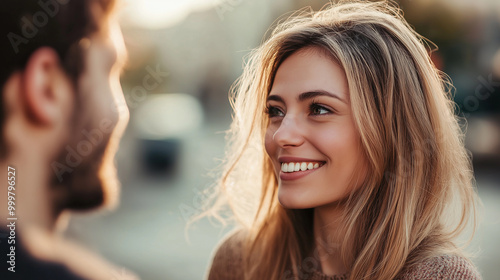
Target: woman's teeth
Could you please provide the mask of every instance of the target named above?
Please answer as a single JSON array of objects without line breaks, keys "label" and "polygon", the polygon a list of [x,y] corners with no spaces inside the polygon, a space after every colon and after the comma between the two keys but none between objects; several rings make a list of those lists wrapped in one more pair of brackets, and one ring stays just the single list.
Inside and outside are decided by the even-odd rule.
[{"label": "woman's teeth", "polygon": [[281,171],[287,173],[299,171],[303,171],[312,169],[316,169],[320,167],[320,164],[317,162],[290,162],[288,163],[282,163],[281,166]]}]

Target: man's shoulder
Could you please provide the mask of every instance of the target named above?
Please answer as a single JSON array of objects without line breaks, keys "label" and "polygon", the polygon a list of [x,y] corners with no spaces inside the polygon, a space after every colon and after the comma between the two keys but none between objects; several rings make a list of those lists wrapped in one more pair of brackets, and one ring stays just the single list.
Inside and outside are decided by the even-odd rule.
[{"label": "man's shoulder", "polygon": [[225,279],[241,279],[243,271],[242,272],[243,254],[243,245],[248,235],[248,231],[240,228],[233,231],[226,235],[217,247],[213,256],[208,276],[208,280]]},{"label": "man's shoulder", "polygon": [[483,279],[477,269],[471,261],[464,257],[456,255],[442,255],[428,259],[417,264],[403,274],[400,279],[404,280],[421,279],[436,279],[477,280]]},{"label": "man's shoulder", "polygon": [[44,280],[53,279],[76,280],[83,280],[85,279],[75,274],[67,267],[60,263],[48,260],[45,260],[37,258],[30,253],[25,246],[24,239],[20,238],[14,239],[12,246],[8,244],[7,239],[8,233],[0,229],[0,252],[8,252],[0,257],[2,263],[0,273],[0,279],[37,279]]}]

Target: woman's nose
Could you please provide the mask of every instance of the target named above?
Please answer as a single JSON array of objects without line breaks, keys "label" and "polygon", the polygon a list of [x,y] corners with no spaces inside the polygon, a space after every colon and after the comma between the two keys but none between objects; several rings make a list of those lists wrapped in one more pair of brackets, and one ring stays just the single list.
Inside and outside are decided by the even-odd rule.
[{"label": "woman's nose", "polygon": [[304,142],[303,133],[302,129],[296,117],[285,116],[280,124],[280,125],[273,135],[273,140],[280,146],[284,148],[289,147],[300,146]]}]

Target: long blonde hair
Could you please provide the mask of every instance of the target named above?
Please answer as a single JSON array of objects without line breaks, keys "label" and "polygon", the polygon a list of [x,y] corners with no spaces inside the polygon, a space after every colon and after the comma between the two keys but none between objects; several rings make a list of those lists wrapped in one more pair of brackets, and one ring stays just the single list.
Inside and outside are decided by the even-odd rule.
[{"label": "long blonde hair", "polygon": [[229,143],[218,191],[219,198],[209,213],[216,213],[225,204],[229,205],[237,220],[248,228],[243,268],[246,279],[281,279],[287,277],[298,279],[309,271],[304,271],[304,262],[310,255],[313,247],[312,218],[313,209],[298,210],[284,209],[277,200],[277,180],[270,161],[264,149],[264,137],[268,122],[265,111],[265,102],[277,70],[281,63],[294,52],[306,47],[321,48],[344,69],[348,81],[353,117],[361,138],[362,148],[368,161],[368,175],[360,188],[348,197],[340,230],[346,237],[340,245],[341,257],[349,272],[349,279],[392,279],[424,259],[443,254],[461,254],[455,239],[471,221],[475,227],[475,205],[477,197],[474,187],[470,160],[463,144],[463,134],[454,113],[454,106],[449,91],[451,87],[442,74],[433,66],[421,36],[411,29],[396,6],[386,2],[350,2],[329,5],[318,12],[302,10],[277,25],[268,40],[250,54],[242,75],[232,88],[230,99],[234,110],[233,122],[228,135]]}]

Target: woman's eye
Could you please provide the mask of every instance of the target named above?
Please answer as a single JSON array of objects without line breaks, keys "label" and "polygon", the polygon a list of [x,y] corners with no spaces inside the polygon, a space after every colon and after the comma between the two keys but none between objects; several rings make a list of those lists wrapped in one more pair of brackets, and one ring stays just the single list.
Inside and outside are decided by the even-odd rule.
[{"label": "woman's eye", "polygon": [[266,113],[268,114],[270,118],[275,117],[283,117],[284,115],[284,114],[280,108],[272,106],[268,106],[266,109]]},{"label": "woman's eye", "polygon": [[310,114],[313,115],[321,115],[328,114],[332,113],[332,110],[329,109],[324,106],[317,104],[312,103],[310,107]]}]

